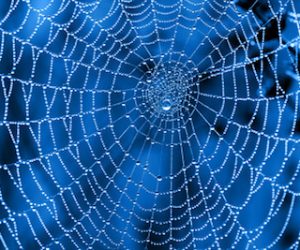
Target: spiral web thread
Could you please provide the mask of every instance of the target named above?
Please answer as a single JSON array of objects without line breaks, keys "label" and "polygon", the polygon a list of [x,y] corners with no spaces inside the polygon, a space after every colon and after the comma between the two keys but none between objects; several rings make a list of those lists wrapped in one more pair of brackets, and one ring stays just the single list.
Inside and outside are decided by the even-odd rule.
[{"label": "spiral web thread", "polygon": [[9,0],[0,2],[0,72],[1,80],[0,103],[0,246],[12,249],[69,248],[122,249],[265,249],[299,248],[300,206],[300,170],[299,59],[300,3],[295,0],[206,0],[202,1],[188,0],[98,0]]}]

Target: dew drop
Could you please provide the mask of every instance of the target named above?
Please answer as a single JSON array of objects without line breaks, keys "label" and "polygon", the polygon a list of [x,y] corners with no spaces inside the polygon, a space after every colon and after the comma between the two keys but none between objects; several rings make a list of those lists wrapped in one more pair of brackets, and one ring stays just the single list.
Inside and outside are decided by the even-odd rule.
[{"label": "dew drop", "polygon": [[172,105],[170,100],[168,99],[164,99],[161,104],[163,110],[165,111],[169,111],[171,109]]}]

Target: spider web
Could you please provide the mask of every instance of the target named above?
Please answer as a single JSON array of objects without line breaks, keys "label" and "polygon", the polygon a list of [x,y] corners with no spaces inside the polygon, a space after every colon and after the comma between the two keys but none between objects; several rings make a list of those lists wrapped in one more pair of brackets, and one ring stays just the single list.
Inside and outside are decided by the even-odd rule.
[{"label": "spider web", "polygon": [[264,249],[299,249],[300,205],[300,164],[299,57],[300,3],[295,0],[200,0],[111,0],[9,0],[0,2],[0,74],[1,78],[0,109],[0,246],[11,249],[72,248],[91,249]]}]

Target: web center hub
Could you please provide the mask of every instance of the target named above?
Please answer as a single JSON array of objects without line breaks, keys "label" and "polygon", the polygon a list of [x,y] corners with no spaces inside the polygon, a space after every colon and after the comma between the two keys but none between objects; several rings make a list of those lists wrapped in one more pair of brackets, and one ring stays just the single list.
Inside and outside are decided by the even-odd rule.
[{"label": "web center hub", "polygon": [[161,68],[151,76],[147,80],[147,95],[146,95],[148,106],[154,111],[157,116],[171,116],[182,109],[184,101],[187,95],[188,84],[189,82],[184,73],[181,69],[175,68]]}]

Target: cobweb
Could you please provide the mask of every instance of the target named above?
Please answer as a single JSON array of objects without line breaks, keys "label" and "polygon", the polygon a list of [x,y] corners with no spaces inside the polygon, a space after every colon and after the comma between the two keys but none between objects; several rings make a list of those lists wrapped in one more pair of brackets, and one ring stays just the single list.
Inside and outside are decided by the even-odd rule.
[{"label": "cobweb", "polygon": [[300,209],[300,107],[299,103],[300,1],[294,0],[107,0],[1,0],[0,5],[0,74],[1,78],[0,111],[0,248],[19,249],[211,249],[299,249]]}]

